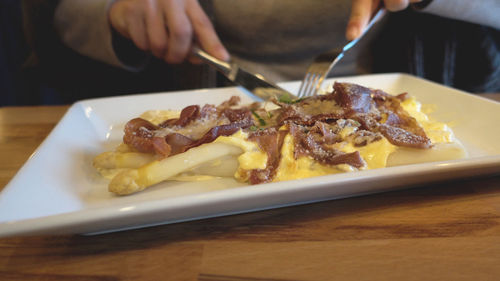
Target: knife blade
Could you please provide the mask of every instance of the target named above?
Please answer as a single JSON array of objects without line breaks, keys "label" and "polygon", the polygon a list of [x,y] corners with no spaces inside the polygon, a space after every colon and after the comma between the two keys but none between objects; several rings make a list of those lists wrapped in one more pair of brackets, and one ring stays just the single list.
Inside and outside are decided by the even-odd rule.
[{"label": "knife blade", "polygon": [[264,101],[274,98],[280,101],[287,102],[291,102],[298,99],[295,95],[278,86],[273,83],[268,81],[261,75],[251,73],[241,68],[235,63],[222,61],[210,55],[197,47],[193,47],[192,51],[194,55],[223,74],[232,82],[243,87],[251,93]]}]

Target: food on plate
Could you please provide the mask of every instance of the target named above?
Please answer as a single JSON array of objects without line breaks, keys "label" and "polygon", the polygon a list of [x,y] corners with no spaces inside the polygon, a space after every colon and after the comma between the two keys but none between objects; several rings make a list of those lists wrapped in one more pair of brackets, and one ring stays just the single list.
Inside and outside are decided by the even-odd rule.
[{"label": "food on plate", "polygon": [[238,181],[253,184],[282,181],[346,172],[423,162],[457,159],[466,157],[466,151],[446,124],[431,120],[421,109],[421,104],[405,92],[394,97],[382,91],[354,84],[337,82],[327,94],[296,100],[285,99],[239,106],[239,97],[233,97],[219,105],[190,105],[179,112],[156,110],[146,112],[140,117],[132,119],[125,125],[123,141],[114,151],[105,152],[94,158],[94,166],[102,175],[111,179],[108,190],[119,195],[131,194],[166,180],[200,180],[216,177],[233,177]]}]

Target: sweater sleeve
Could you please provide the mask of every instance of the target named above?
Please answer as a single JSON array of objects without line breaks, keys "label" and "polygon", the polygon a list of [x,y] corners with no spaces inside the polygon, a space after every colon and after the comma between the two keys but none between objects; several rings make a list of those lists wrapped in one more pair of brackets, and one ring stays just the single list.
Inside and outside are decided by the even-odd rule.
[{"label": "sweater sleeve", "polygon": [[424,12],[440,16],[487,26],[492,27],[496,29],[500,29],[500,0],[483,0],[479,1],[461,0],[434,0],[421,10]]},{"label": "sweater sleeve", "polygon": [[[148,57],[145,53],[138,50],[134,50],[126,43],[132,44],[113,31],[108,21],[108,9],[114,0],[60,0],[55,12],[54,19],[54,25],[63,43],[78,53],[111,65],[133,71],[141,70],[147,62]],[[120,49],[126,50],[126,54],[121,54]]]}]

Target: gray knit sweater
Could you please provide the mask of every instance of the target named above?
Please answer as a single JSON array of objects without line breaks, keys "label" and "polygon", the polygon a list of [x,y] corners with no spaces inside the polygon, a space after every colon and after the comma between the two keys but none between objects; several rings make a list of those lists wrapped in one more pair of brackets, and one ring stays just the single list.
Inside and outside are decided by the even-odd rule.
[{"label": "gray knit sweater", "polygon": [[[348,17],[350,5],[350,0],[243,0],[239,1],[223,0],[204,1],[200,2],[208,8],[221,39],[231,53],[234,60],[253,71],[260,73],[276,81],[300,79],[311,60],[316,54],[344,43],[344,33]],[[132,69],[137,69],[136,65],[129,65],[119,60],[112,45],[110,26],[107,21],[107,8],[113,0],[61,0],[55,14],[55,25],[64,43],[79,53],[116,66]],[[500,29],[500,0],[482,0],[480,5],[476,1],[463,0],[435,0],[422,11],[424,12],[485,25]],[[368,62],[358,55],[360,47],[346,57],[336,71],[338,75],[365,73]]]}]

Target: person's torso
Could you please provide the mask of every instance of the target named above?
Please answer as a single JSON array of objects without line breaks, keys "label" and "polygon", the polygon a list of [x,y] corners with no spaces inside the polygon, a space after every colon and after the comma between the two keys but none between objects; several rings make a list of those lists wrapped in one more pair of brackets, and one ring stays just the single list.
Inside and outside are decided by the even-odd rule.
[{"label": "person's torso", "polygon": [[214,23],[222,41],[231,52],[243,58],[252,58],[253,60],[282,61],[303,59],[330,49],[343,42],[351,0],[307,0],[247,0],[241,1],[213,0]]}]

